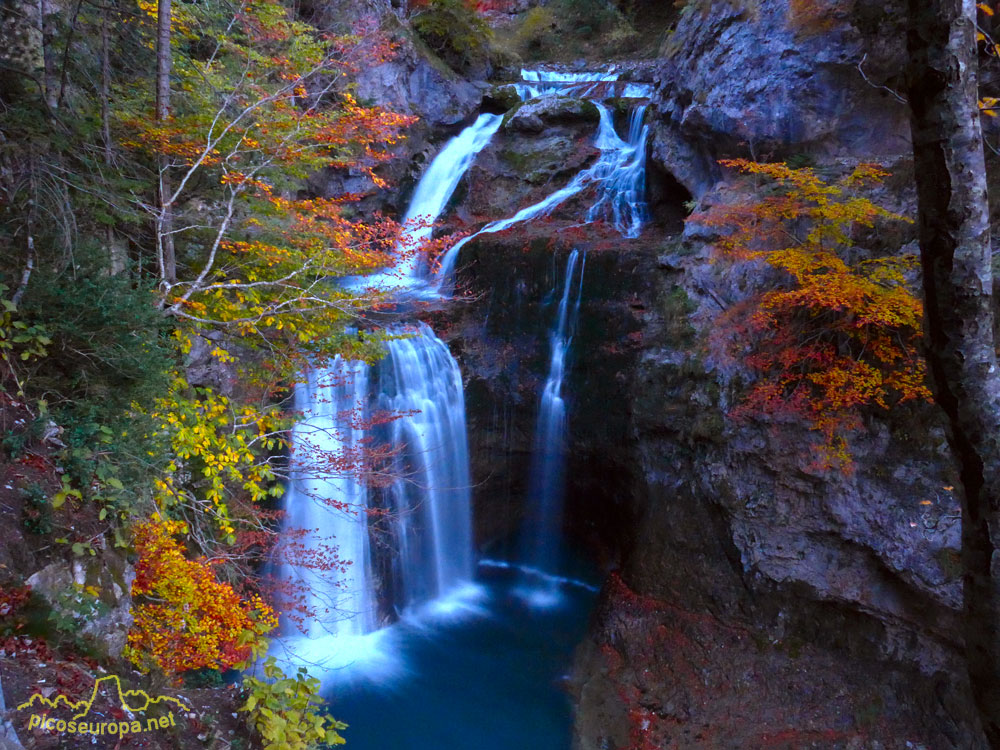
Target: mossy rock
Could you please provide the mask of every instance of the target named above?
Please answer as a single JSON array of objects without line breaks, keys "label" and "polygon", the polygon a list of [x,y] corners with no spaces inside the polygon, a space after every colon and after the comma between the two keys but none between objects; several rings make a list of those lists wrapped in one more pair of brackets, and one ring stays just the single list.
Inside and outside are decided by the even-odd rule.
[{"label": "mossy rock", "polygon": [[600,114],[595,104],[588,100],[569,97],[549,96],[537,98],[524,103],[506,117],[503,126],[506,130],[527,133],[540,133],[554,125],[578,123],[592,123],[596,125],[600,119]]},{"label": "mossy rock", "polygon": [[91,555],[84,554],[68,562],[61,561],[50,564],[27,579],[34,595],[49,608],[48,620],[55,630],[76,641],[77,646],[102,659],[118,660],[121,656],[132,621],[131,610],[131,588],[135,575],[134,569],[123,556],[112,550],[105,550]]},{"label": "mossy rock", "polygon": [[483,99],[483,109],[490,112],[498,113],[507,113],[516,108],[522,103],[515,86],[508,84],[494,86],[487,92]]},{"label": "mossy rock", "polygon": [[520,178],[532,185],[542,184],[549,181],[553,175],[562,171],[571,158],[574,147],[573,142],[565,137],[554,135],[539,139],[512,139],[508,146],[502,149],[498,155],[505,165],[509,166]]}]

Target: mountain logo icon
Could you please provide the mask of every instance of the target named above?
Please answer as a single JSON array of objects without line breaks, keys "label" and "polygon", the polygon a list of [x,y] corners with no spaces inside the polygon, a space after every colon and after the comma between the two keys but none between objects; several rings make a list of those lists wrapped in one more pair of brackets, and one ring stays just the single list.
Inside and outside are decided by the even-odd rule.
[{"label": "mountain logo icon", "polygon": [[61,694],[52,699],[36,694],[27,701],[17,706],[18,710],[23,710],[42,707],[57,709],[61,706],[74,711],[73,720],[79,720],[88,716],[94,704],[102,693],[106,695],[112,705],[117,705],[130,714],[142,713],[152,706],[160,703],[171,704],[178,710],[188,710],[184,703],[177,698],[166,696],[151,697],[145,690],[124,690],[119,677],[114,675],[99,678],[95,683],[89,699],[73,702]]}]

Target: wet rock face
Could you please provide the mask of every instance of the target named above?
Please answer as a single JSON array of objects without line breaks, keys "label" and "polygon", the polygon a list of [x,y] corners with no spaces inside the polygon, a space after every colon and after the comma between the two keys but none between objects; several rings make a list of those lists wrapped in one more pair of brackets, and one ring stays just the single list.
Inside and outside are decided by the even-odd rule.
[{"label": "wet rock face", "polygon": [[[362,212],[384,211],[401,214],[405,211],[407,191],[398,188],[411,184],[435,150],[434,143],[453,134],[479,109],[484,94],[490,87],[483,82],[468,80],[455,73],[420,41],[404,19],[402,9],[386,0],[370,0],[360,3],[353,0],[331,0],[327,2],[315,2],[303,11],[319,26],[343,33],[362,29],[369,35],[379,34],[393,43],[394,49],[389,58],[377,65],[365,64],[352,76],[357,85],[356,96],[364,103],[376,105],[398,113],[419,117],[395,149],[396,159],[379,167],[378,173],[389,182],[389,188],[377,188],[368,176],[357,170],[350,171],[327,169],[311,177],[308,190],[317,195],[336,196],[346,193],[367,196],[358,206]],[[360,53],[363,59],[365,47],[370,42],[362,42]]]},{"label": "wet rock face", "polygon": [[599,114],[595,105],[590,101],[558,96],[549,96],[528,101],[516,108],[505,118],[504,127],[513,132],[539,134],[555,126],[576,123],[590,123],[595,126],[599,121]]},{"label": "wet rock face", "polygon": [[567,459],[566,531],[592,549],[609,550],[620,542],[628,512],[621,491],[632,483],[628,406],[621,395],[638,350],[630,338],[638,328],[633,304],[647,275],[642,271],[653,252],[641,244],[623,253],[616,233],[602,239],[598,231],[587,235],[556,225],[522,228],[478,239],[465,246],[459,266],[458,286],[470,299],[434,325],[460,362],[465,381],[478,541],[483,544],[495,543],[518,529],[528,482],[540,396],[549,365],[551,329],[568,256],[574,246],[586,252],[580,317],[571,348],[565,392],[568,402],[571,443]]},{"label": "wet rock face", "polygon": [[816,613],[825,619],[824,627],[806,628],[807,623],[777,622],[797,629],[801,636],[776,637],[709,611],[642,596],[613,573],[591,622],[595,638],[579,649],[578,662],[589,667],[573,686],[582,703],[577,719],[574,747],[599,749],[668,748],[675,750],[746,750],[750,748],[891,749],[986,748],[973,729],[955,717],[962,712],[944,674],[928,676],[906,665],[842,657],[846,649],[864,649],[866,639],[876,641],[883,637],[877,626],[865,630],[833,609]]},{"label": "wet rock face", "polygon": [[[575,745],[578,750],[617,748],[882,747],[985,748],[965,681],[959,641],[961,598],[958,507],[950,489],[957,481],[938,412],[926,404],[865,415],[866,430],[852,442],[856,470],[850,474],[821,474],[809,469],[808,425],[735,423],[726,415],[739,401],[747,373],[714,361],[706,344],[723,308],[739,303],[760,279],[747,270],[723,270],[708,259],[713,237],[692,226],[653,264],[637,305],[639,355],[627,379],[635,483],[620,493],[627,523],[620,577],[607,584],[590,638],[579,651],[574,685],[578,702]],[[768,0],[752,3],[689,2],[657,66],[650,177],[661,193],[679,195],[674,177],[700,205],[740,190],[716,165],[719,158],[799,161],[824,166],[876,159],[896,173],[875,199],[894,210],[909,214],[913,203],[906,107],[881,86],[899,87],[905,35],[892,25],[893,4],[855,4],[828,15],[803,16],[799,9],[818,4]],[[898,238],[874,238],[879,251],[894,252],[913,239],[904,232]]]},{"label": "wet rock face", "polygon": [[788,0],[763,0],[753,3],[737,3],[726,0],[701,0],[689,3],[665,47],[657,73],[656,104],[660,121],[653,148],[655,158],[671,170],[698,197],[719,177],[716,159],[735,156],[773,162],[805,153],[830,158],[860,154],[875,160],[908,152],[909,130],[905,105],[881,85],[898,86],[905,67],[905,31],[900,25],[907,12],[893,3],[805,3]]},{"label": "wet rock face", "polygon": [[[597,121],[590,122],[585,109],[573,110],[579,117],[559,125],[554,121],[537,132],[531,127],[526,131],[522,128],[536,118],[555,112],[560,117],[568,116],[565,109],[530,109],[526,118],[518,119],[526,104],[514,114],[479,155],[456,195],[460,216],[464,221],[501,219],[514,215],[518,210],[543,199],[565,185],[597,158],[600,153],[593,144]],[[580,214],[578,202],[571,201],[556,211],[556,215]]]},{"label": "wet rock face", "polygon": [[[357,82],[357,94],[359,98],[397,112],[418,115],[428,129],[454,126],[469,116],[478,105],[487,86],[461,78],[421,44],[407,24],[400,4],[384,0],[310,0],[301,11],[317,26],[339,33],[358,33],[373,38],[380,36],[396,45],[393,51],[382,63],[375,65],[367,64],[351,78]],[[363,39],[360,49],[362,54],[369,42]]]},{"label": "wet rock face", "polygon": [[706,249],[689,238],[658,258],[636,304],[641,350],[627,380],[635,482],[622,496],[628,525],[620,575],[607,584],[591,637],[578,653],[575,689],[579,701],[576,747],[581,750],[611,747],[747,748],[782,739],[778,747],[899,747],[901,738],[916,747],[983,748],[965,685],[958,642],[961,594],[957,506],[948,489],[956,482],[938,413],[928,405],[868,416],[867,430],[851,443],[856,465],[853,474],[811,472],[808,425],[783,423],[777,431],[754,423],[735,423],[725,415],[740,397],[739,381],[714,363],[703,344],[721,314],[718,300],[740,300],[746,279],[709,263]]}]

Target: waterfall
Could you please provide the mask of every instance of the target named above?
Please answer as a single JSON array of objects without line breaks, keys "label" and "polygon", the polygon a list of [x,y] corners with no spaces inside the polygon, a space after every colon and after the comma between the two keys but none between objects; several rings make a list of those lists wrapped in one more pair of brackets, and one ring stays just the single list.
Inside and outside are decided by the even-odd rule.
[{"label": "waterfall", "polygon": [[620,74],[614,71],[600,72],[581,72],[571,73],[562,71],[529,70],[521,69],[521,82],[514,84],[519,97],[524,101],[543,96],[567,96],[578,98],[606,99],[616,95],[626,98],[649,99],[652,95],[652,87],[649,83],[629,82],[619,82]]},{"label": "waterfall", "polygon": [[[645,200],[646,143],[648,139],[648,126],[644,124],[646,105],[639,105],[632,109],[626,141],[619,138],[614,129],[602,129],[598,136],[598,146],[602,151],[615,154],[615,159],[600,159],[594,166],[594,179],[599,183],[598,198],[587,214],[587,221],[591,223],[607,216],[619,232],[628,238],[636,239],[649,215]],[[607,139],[603,144],[601,138]]]},{"label": "waterfall", "polygon": [[379,273],[349,280],[347,286],[352,288],[377,289],[381,291],[413,291],[418,293],[426,291],[426,266],[419,248],[431,237],[435,223],[443,211],[461,179],[471,166],[477,154],[484,149],[500,126],[503,116],[494,114],[481,114],[475,122],[449,141],[433,160],[417,184],[403,223],[403,232],[394,252],[395,262],[393,266]]},{"label": "waterfall", "polygon": [[338,356],[328,368],[310,370],[305,381],[295,386],[294,405],[304,416],[292,429],[293,455],[290,480],[285,497],[287,530],[305,530],[301,545],[325,557],[335,548],[344,572],[319,571],[286,562],[281,571],[284,580],[305,585],[305,603],[316,615],[308,621],[307,636],[313,639],[328,635],[339,636],[363,635],[373,629],[375,609],[371,581],[367,523],[368,489],[358,478],[357,471],[364,434],[361,423],[366,415],[368,368],[364,363],[345,361]]},{"label": "waterfall", "polygon": [[614,226],[626,237],[633,238],[638,236],[646,215],[644,195],[647,128],[643,123],[646,105],[639,105],[632,113],[627,141],[619,137],[615,129],[611,111],[602,102],[594,102],[600,117],[595,145],[601,152],[596,162],[576,175],[568,184],[537,203],[520,210],[514,216],[489,223],[477,232],[453,245],[442,257],[439,273],[439,288],[444,293],[449,291],[453,271],[462,247],[478,235],[503,231],[517,224],[548,215],[558,206],[591,186],[596,188],[598,197],[586,217],[587,222],[595,221],[609,212]]},{"label": "waterfall", "polygon": [[[445,345],[425,324],[418,324],[415,333],[388,341],[386,358],[373,371],[366,364],[336,359],[329,368],[312,371],[295,392],[295,404],[304,417],[292,430],[293,449],[300,457],[286,495],[286,529],[309,529],[302,541],[307,553],[322,554],[336,546],[339,580],[288,564],[280,571],[285,580],[305,584],[307,604],[317,615],[309,621],[305,639],[288,632],[283,644],[292,662],[305,661],[334,671],[358,661],[374,672],[396,667],[394,658],[385,652],[384,629],[377,632],[375,591],[368,527],[369,490],[349,464],[368,444],[359,424],[371,403],[397,416],[385,430],[389,445],[398,452],[392,468],[399,478],[386,490],[392,505],[392,535],[397,541],[394,589],[399,595],[394,604],[403,614],[452,612],[474,598],[469,466],[462,378],[457,364]],[[404,231],[395,251],[396,266],[377,275],[341,280],[346,288],[391,291],[417,296],[431,294],[419,250],[469,167],[500,126],[501,115],[484,114],[445,145],[419,180],[404,221]],[[333,457],[341,470],[326,471],[324,455]]]},{"label": "waterfall", "polygon": [[515,84],[515,88],[522,101],[542,96],[557,95],[585,98],[593,96],[603,87],[607,92],[607,84],[618,81],[619,74],[614,72],[584,72],[572,73],[561,71],[527,70],[521,69],[522,82]]},{"label": "waterfall", "polygon": [[404,415],[390,423],[391,443],[402,451],[395,459],[393,473],[399,477],[389,489],[395,518],[398,561],[396,571],[401,596],[396,605],[409,611],[423,603],[470,591],[474,571],[472,545],[469,458],[466,430],[464,393],[460,369],[447,347],[426,324],[419,323],[414,334],[388,342],[388,355],[380,368],[378,408]]},{"label": "waterfall", "polygon": [[[522,546],[525,563],[550,576],[558,567],[565,482],[567,423],[567,409],[563,389],[567,368],[567,358],[579,313],[586,257],[575,248],[568,257],[562,293],[550,336],[550,357],[548,373],[541,395],[536,431],[529,499],[533,504],[533,509],[524,528]],[[531,589],[528,597],[535,604],[548,603],[555,591],[549,584],[543,590]],[[579,276],[576,270],[579,262]]]}]

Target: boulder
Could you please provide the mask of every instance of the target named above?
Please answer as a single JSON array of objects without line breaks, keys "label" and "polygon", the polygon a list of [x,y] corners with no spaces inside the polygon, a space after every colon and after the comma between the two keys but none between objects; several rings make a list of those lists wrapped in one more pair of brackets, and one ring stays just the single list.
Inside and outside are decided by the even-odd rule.
[{"label": "boulder", "polygon": [[508,84],[493,86],[485,95],[483,101],[483,106],[484,110],[501,114],[509,111],[519,106],[522,101],[514,85]]},{"label": "boulder", "polygon": [[591,101],[569,97],[549,96],[531,100],[518,107],[505,118],[504,127],[508,131],[532,134],[540,134],[555,125],[590,123],[595,125],[599,122],[600,116],[596,106]]},{"label": "boulder", "polygon": [[127,640],[128,631],[132,624],[131,605],[131,588],[135,575],[134,567],[113,550],[102,550],[95,555],[80,557],[69,562],[54,562],[30,576],[26,582],[35,594],[45,602],[62,630],[74,629],[76,635],[101,658],[115,660],[120,659]]},{"label": "boulder", "polygon": [[900,77],[905,67],[905,10],[894,9],[892,2],[846,11],[833,2],[806,13],[803,4],[782,0],[759,0],[751,10],[725,0],[702,0],[685,11],[665,46],[655,73],[658,125],[654,130],[653,155],[698,198],[721,176],[716,160],[735,156],[771,162],[806,153],[822,158],[893,159],[909,150],[909,130],[906,106],[892,90],[901,86]]}]

